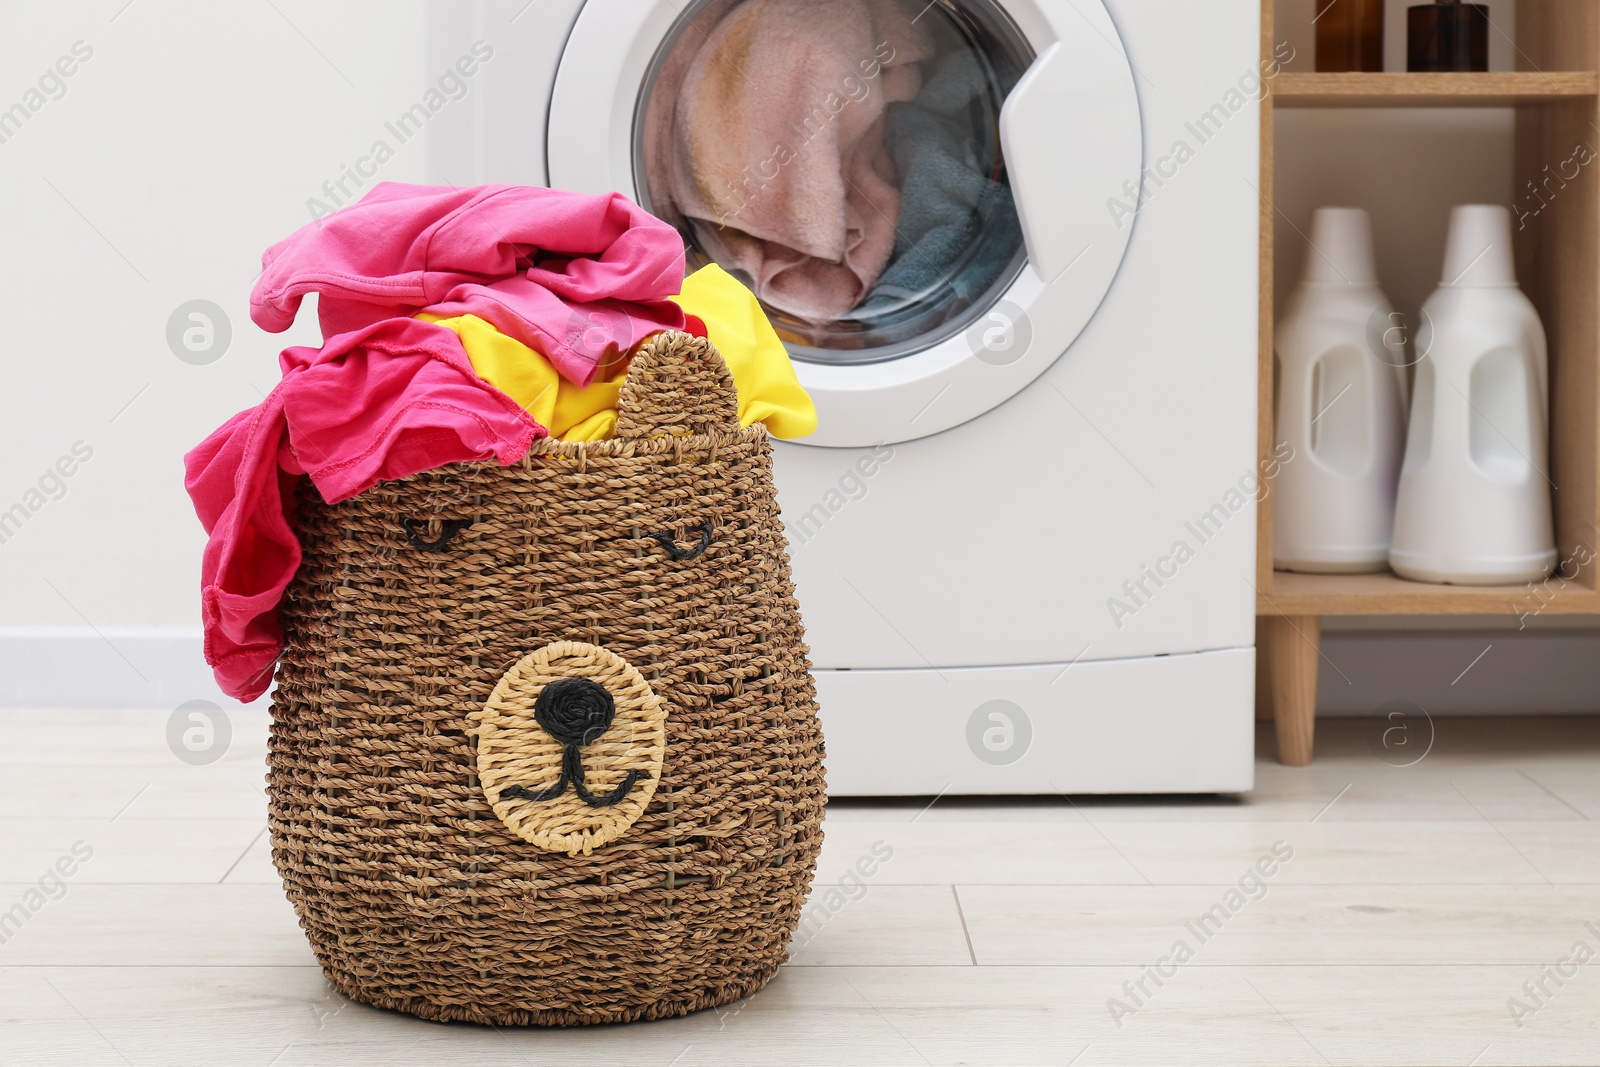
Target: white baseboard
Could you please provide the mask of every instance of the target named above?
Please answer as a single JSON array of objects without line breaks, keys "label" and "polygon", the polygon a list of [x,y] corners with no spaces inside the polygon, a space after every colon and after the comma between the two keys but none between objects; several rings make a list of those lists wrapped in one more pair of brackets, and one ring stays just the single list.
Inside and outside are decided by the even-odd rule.
[{"label": "white baseboard", "polygon": [[[1501,631],[1324,632],[1317,709],[1327,715],[1371,715],[1389,700],[1410,700],[1434,714],[1600,714],[1600,630]],[[65,708],[161,708],[205,698],[227,708],[238,704],[219,691],[203,658],[200,631],[174,628],[39,628],[0,628],[0,707]]]},{"label": "white baseboard", "polygon": [[0,628],[0,707],[59,708],[171,708],[190,700],[205,699],[225,708],[241,706],[218,688],[203,655],[202,635],[198,629],[166,628],[136,628],[40,627],[36,628]]}]

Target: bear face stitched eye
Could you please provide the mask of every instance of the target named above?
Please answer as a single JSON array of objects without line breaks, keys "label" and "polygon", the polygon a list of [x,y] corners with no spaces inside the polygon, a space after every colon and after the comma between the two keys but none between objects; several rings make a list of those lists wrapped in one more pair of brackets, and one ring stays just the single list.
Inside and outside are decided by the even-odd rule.
[{"label": "bear face stitched eye", "polygon": [[708,520],[700,528],[700,536],[698,544],[688,550],[679,546],[673,529],[650,534],[651,538],[660,542],[673,560],[680,561],[692,560],[703,554],[711,544],[715,530],[715,524]]},{"label": "bear face stitched eye", "polygon": [[444,552],[455,535],[473,524],[471,520],[443,520],[440,535],[432,540],[425,540],[420,530],[423,525],[409,517],[402,517],[401,523],[411,544],[424,552],[437,553]]}]

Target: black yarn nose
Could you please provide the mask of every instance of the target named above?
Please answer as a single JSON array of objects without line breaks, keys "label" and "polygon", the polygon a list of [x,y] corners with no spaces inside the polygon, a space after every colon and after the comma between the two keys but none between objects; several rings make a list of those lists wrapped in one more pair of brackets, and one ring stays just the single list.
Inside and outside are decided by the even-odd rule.
[{"label": "black yarn nose", "polygon": [[499,797],[503,800],[515,798],[538,802],[552,800],[562,795],[570,784],[580,799],[591,807],[606,807],[620,802],[630,791],[641,775],[639,770],[630,770],[619,785],[608,794],[596,795],[587,790],[580,749],[603,735],[613,722],[615,715],[615,700],[603,686],[586,678],[565,678],[550,682],[541,691],[535,702],[535,720],[551,737],[564,746],[560,775],[554,785],[542,791],[535,791],[521,785],[512,785],[501,791]]},{"label": "black yarn nose", "polygon": [[556,740],[564,745],[583,746],[600,737],[611,725],[615,716],[615,698],[602,686],[587,678],[557,679],[544,687],[535,701],[535,718],[539,725]]}]

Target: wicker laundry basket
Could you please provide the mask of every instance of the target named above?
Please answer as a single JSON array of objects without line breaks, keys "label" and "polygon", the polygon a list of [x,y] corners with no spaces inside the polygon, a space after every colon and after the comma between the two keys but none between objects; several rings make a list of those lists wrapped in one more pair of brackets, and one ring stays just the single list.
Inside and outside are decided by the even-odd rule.
[{"label": "wicker laundry basket", "polygon": [[539,441],[519,464],[465,463],[382,484],[333,507],[303,482],[296,521],[305,557],[282,610],[286,644],[277,678],[270,751],[270,826],[274,861],[328,980],[352,999],[439,1020],[558,1025],[667,1017],[737,1000],[764,985],[784,959],[816,866],[823,806],[822,741],[762,426],[740,429],[733,383],[715,349],[705,340],[670,332],[637,352],[620,399],[617,437],[589,444]]}]

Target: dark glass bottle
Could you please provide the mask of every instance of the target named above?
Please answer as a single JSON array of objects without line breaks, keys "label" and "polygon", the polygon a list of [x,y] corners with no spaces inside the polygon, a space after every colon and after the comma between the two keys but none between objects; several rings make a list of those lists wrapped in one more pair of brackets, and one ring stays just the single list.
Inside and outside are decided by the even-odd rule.
[{"label": "dark glass bottle", "polygon": [[1465,3],[1460,0],[1437,0],[1432,4],[1413,6],[1408,9],[1408,72],[1483,72],[1488,70],[1489,8],[1482,4]]},{"label": "dark glass bottle", "polygon": [[1383,44],[1384,0],[1319,0],[1320,15],[1315,19],[1315,64],[1317,72],[1379,72],[1383,70]]}]

